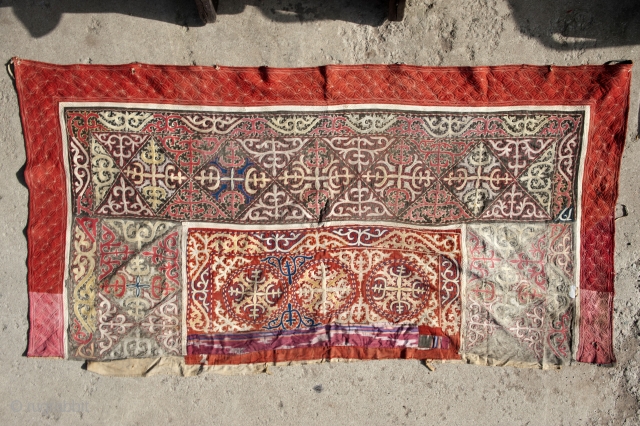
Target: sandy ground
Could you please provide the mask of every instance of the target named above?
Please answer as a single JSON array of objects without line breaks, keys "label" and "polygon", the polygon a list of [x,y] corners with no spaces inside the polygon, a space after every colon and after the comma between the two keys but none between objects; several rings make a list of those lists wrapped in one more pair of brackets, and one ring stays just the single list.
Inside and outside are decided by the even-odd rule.
[{"label": "sandy ground", "polygon": [[[390,423],[547,425],[640,424],[640,310],[640,231],[640,199],[636,177],[640,172],[638,129],[640,80],[633,79],[629,127],[620,183],[619,211],[616,256],[615,346],[619,364],[612,368],[580,364],[557,371],[546,371],[444,364],[432,372],[414,361],[376,361],[273,368],[268,375],[234,377],[210,375],[193,378],[157,377],[142,379],[106,378],[84,371],[81,363],[23,357],[27,337],[26,238],[28,192],[21,177],[25,156],[16,95],[8,74],[0,72],[0,241],[0,342],[0,424],[32,424],[119,423],[130,424],[175,423],[254,424],[386,424]],[[285,67],[329,64],[396,63],[431,65],[555,64],[560,65],[598,64],[619,59],[640,60],[640,5],[637,1],[593,0],[409,0],[403,23],[385,22],[385,1],[307,0],[221,0],[219,22],[201,27],[192,0],[0,0],[0,58],[4,63],[13,56],[58,63],[92,63],[115,64],[136,61],[161,64],[233,65]]]}]

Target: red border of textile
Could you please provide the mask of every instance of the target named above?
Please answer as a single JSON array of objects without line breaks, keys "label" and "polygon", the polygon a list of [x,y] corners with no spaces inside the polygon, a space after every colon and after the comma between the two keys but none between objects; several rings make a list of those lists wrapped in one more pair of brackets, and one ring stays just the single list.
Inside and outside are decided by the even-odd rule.
[{"label": "red border of textile", "polygon": [[307,361],[314,360],[347,359],[394,359],[398,358],[405,359],[460,359],[457,349],[445,349],[422,350],[411,348],[399,348],[395,349],[385,348],[345,347],[334,346],[330,347],[299,348],[269,351],[262,351],[239,355],[185,355],[185,364],[202,364],[206,365],[229,364],[235,365],[242,364],[273,362]]},{"label": "red border of textile", "polygon": [[[31,299],[38,293],[62,294],[63,286],[67,198],[58,115],[58,103],[63,101],[144,102],[196,105],[237,106],[291,105],[329,105],[353,103],[378,103],[437,106],[585,105],[591,105],[590,127],[582,196],[581,276],[580,280],[581,298],[580,341],[576,356],[579,361],[595,363],[611,363],[615,361],[612,343],[612,309],[614,273],[614,211],[618,193],[618,174],[625,138],[631,68],[629,64],[568,67],[544,66],[450,67],[439,68],[398,65],[329,66],[297,69],[162,66],[135,64],[114,66],[82,65],[59,66],[13,58],[14,67],[27,153],[25,177],[30,192],[28,235],[28,284]],[[59,318],[39,318],[40,312],[62,313],[62,309],[31,310],[28,356],[62,356],[62,331]]]}]

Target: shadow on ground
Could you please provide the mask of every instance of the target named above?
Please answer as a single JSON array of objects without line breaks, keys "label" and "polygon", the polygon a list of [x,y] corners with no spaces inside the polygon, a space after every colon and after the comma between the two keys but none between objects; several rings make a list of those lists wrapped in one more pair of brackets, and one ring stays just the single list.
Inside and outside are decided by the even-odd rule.
[{"label": "shadow on ground", "polygon": [[507,0],[519,30],[524,34],[539,39],[545,46],[558,50],[566,50],[640,44],[640,0]]},{"label": "shadow on ground", "polygon": [[[86,14],[116,13],[180,25],[192,27],[204,25],[198,15],[194,0],[160,0],[152,1],[130,0],[0,0],[0,7],[9,7],[34,38],[38,38],[46,35],[56,28],[63,14]],[[324,20],[340,20],[363,25],[378,26],[384,23],[388,10],[388,0],[251,0],[214,0],[218,5],[218,16],[242,14],[248,6],[256,7],[264,16],[276,22],[293,23]]]},{"label": "shadow on ground", "polygon": [[[559,50],[564,50],[640,44],[640,0],[507,0],[518,28],[524,34],[538,39],[546,46]],[[55,29],[63,14],[86,13],[118,13],[190,27],[203,25],[198,16],[194,0],[161,0],[151,1],[129,0],[0,0],[0,7],[10,7],[34,38],[42,37]],[[292,23],[326,20],[340,20],[363,25],[378,26],[385,22],[388,5],[388,0],[214,0],[218,5],[219,16],[242,14],[249,6],[257,8],[266,18],[277,22]],[[431,8],[430,1],[416,2],[414,9],[420,7]],[[409,7],[406,14],[411,14],[413,8]]]}]

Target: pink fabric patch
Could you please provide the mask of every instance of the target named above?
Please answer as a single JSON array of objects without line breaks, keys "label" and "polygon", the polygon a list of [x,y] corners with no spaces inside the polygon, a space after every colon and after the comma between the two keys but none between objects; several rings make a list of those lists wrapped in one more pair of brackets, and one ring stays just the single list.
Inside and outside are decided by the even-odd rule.
[{"label": "pink fabric patch", "polygon": [[612,340],[612,311],[614,294],[611,292],[604,292],[581,289],[580,292],[581,301],[580,310],[580,325],[579,348],[576,359],[581,362],[604,364],[610,364],[615,362]]},{"label": "pink fabric patch", "polygon": [[28,353],[28,357],[64,357],[64,345],[63,341],[64,337],[63,295],[37,292],[29,292],[30,323]]}]

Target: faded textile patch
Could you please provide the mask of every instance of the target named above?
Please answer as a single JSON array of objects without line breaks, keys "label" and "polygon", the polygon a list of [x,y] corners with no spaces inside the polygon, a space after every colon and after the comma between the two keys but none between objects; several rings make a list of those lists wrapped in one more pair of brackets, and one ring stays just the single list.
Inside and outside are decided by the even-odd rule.
[{"label": "faded textile patch", "polygon": [[153,357],[165,355],[180,355],[182,351],[181,336],[182,286],[179,250],[181,238],[181,226],[171,222],[120,219],[77,218],[73,227],[69,285],[67,289],[69,322],[68,333],[69,358],[100,360]]},{"label": "faded textile patch", "polygon": [[460,230],[423,230],[383,226],[330,226],[312,229],[268,230],[240,230],[192,228],[187,231],[187,264],[188,300],[187,310],[188,354],[232,353],[325,346],[343,346],[393,348],[418,348],[419,336],[435,332],[440,335],[419,347],[427,349],[458,347],[460,341],[461,291],[460,272],[462,254]]},{"label": "faded textile patch", "polygon": [[464,350],[471,358],[488,364],[529,363],[542,365],[549,364],[567,364],[571,358],[572,321],[575,309],[574,256],[572,226],[565,224],[484,224],[468,226],[466,236],[468,261],[466,297],[466,320],[464,334]]}]

